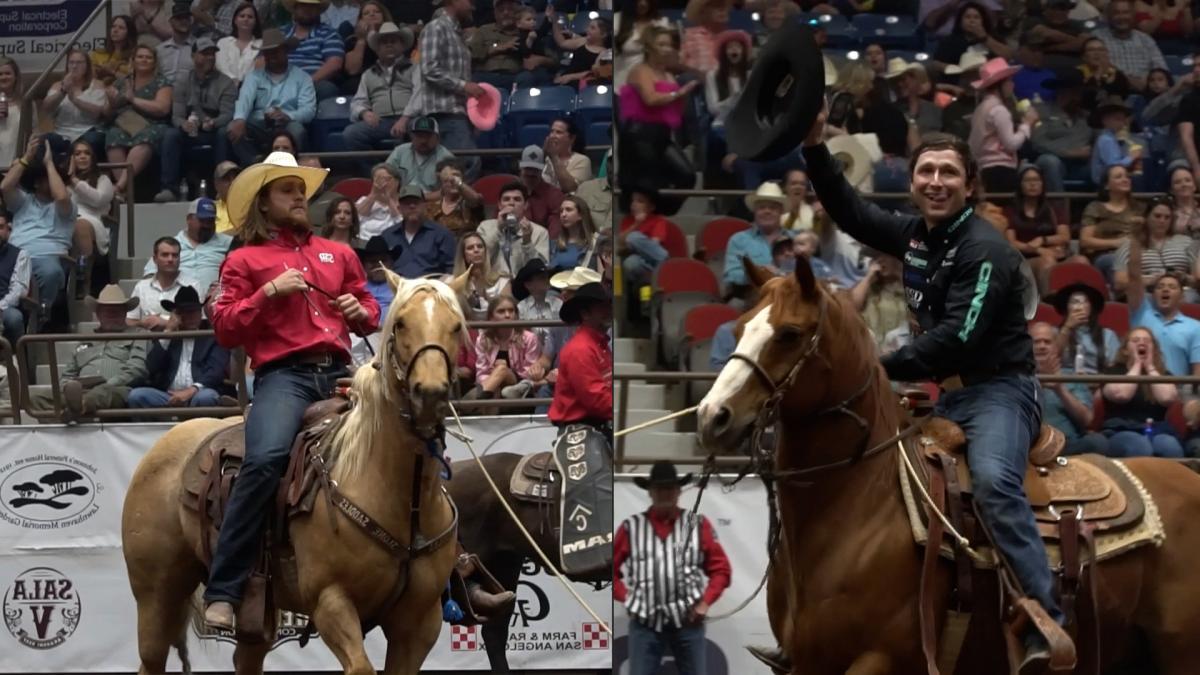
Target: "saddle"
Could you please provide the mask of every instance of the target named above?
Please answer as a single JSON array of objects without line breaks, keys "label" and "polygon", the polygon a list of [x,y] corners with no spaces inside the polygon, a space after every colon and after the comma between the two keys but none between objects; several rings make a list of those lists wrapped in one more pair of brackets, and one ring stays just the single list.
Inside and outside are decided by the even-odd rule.
[{"label": "saddle", "polygon": [[541,504],[554,502],[558,499],[561,476],[556,466],[552,452],[545,451],[522,456],[510,477],[509,492],[517,500]]},{"label": "saddle", "polygon": [[[921,629],[929,673],[952,672],[973,612],[995,612],[987,597],[975,607],[975,575],[997,573],[1009,599],[1005,604],[1010,665],[1019,662],[1022,649],[1020,638],[1029,623],[1046,638],[1051,650],[1050,672],[1071,672],[1076,665],[1075,643],[1035,600],[1024,597],[990,541],[990,535],[975,510],[965,434],[950,420],[935,417],[926,419],[915,442],[906,444],[903,451],[918,475],[908,476],[902,463],[900,470],[902,489],[917,542],[926,546],[921,585]],[[1045,424],[1031,446],[1023,485],[1045,544],[1069,631],[1079,636],[1096,626],[1081,626],[1075,606],[1080,599],[1094,604],[1095,594],[1087,587],[1095,581],[1091,565],[1147,543],[1160,543],[1164,535],[1152,499],[1123,464],[1098,456],[1061,457],[1066,440],[1060,431]],[[939,650],[934,624],[937,584],[933,582],[939,557],[954,561],[952,603]],[[946,537],[946,523],[932,513],[919,495],[924,491],[954,529],[972,543],[969,550]],[[1094,623],[1094,611],[1087,613]]]}]

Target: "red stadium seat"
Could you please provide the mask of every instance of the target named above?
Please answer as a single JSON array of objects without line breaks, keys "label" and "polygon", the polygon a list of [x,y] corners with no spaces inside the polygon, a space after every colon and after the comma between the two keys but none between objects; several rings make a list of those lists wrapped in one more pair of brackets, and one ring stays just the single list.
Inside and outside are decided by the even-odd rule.
[{"label": "red stadium seat", "polygon": [[1102,327],[1110,329],[1120,338],[1124,338],[1130,327],[1130,312],[1127,304],[1118,302],[1107,302],[1099,317],[1099,322]]},{"label": "red stadium seat", "polygon": [[1200,320],[1200,304],[1194,303],[1185,303],[1181,305],[1180,311],[1185,315],[1194,319]]},{"label": "red stadium seat", "polygon": [[356,200],[369,194],[372,188],[372,183],[370,179],[366,178],[350,178],[339,181],[331,190],[340,194],[352,200]]},{"label": "red stadium seat", "polygon": [[662,242],[663,247],[666,249],[672,258],[687,258],[689,255],[687,239],[682,230],[673,222],[667,220],[667,235],[666,240]]},{"label": "red stadium seat", "polygon": [[718,303],[712,303],[693,307],[684,318],[684,335],[690,341],[706,340],[712,337],[719,326],[731,320],[736,320],[740,315],[738,311],[729,305]]},{"label": "red stadium seat", "polygon": [[715,297],[719,295],[719,283],[715,276],[703,263],[683,256],[673,256],[662,263],[655,272],[654,286],[656,293],[664,296],[675,293],[694,292],[706,293]]},{"label": "red stadium seat", "polygon": [[751,227],[750,223],[742,219],[734,217],[721,217],[707,222],[701,229],[697,238],[698,247],[705,254],[703,259],[710,262],[723,256],[729,240],[736,233]]},{"label": "red stadium seat", "polygon": [[652,312],[652,334],[659,340],[659,353],[663,364],[677,369],[683,343],[685,318],[692,309],[701,305],[718,302],[719,284],[717,278],[704,263],[685,257],[674,257],[663,262],[656,271],[652,286],[655,290],[654,305]]},{"label": "red stadium seat", "polygon": [[1063,319],[1058,313],[1055,307],[1044,302],[1039,304],[1033,322],[1045,322],[1057,327],[1062,324]]},{"label": "red stadium seat", "polygon": [[1166,419],[1172,426],[1177,433],[1180,439],[1186,438],[1188,434],[1187,424],[1183,412],[1183,402],[1177,399],[1168,409]]},{"label": "red stadium seat", "polygon": [[486,206],[495,206],[498,202],[501,188],[507,184],[516,181],[520,181],[519,177],[511,174],[491,174],[480,178],[472,185],[472,189],[479,193],[482,197]]},{"label": "red stadium seat", "polygon": [[1105,402],[1103,396],[1101,387],[1094,392],[1093,399],[1093,406],[1092,404],[1093,414],[1092,422],[1089,427],[1089,431],[1094,431],[1098,432],[1102,429],[1105,418]]},{"label": "red stadium seat", "polygon": [[1092,286],[1106,298],[1109,297],[1108,287],[1103,276],[1099,270],[1089,264],[1079,263],[1059,263],[1050,268],[1049,281],[1050,292],[1055,292],[1069,285],[1076,283],[1082,283]]},{"label": "red stadium seat", "polygon": [[[692,372],[708,372],[713,370],[710,361],[712,338],[718,328],[725,323],[739,318],[739,312],[727,304],[710,303],[694,307],[688,311],[684,319],[684,334],[679,356],[683,369]],[[712,381],[689,381],[687,385],[689,403],[698,403],[710,389]]]}]

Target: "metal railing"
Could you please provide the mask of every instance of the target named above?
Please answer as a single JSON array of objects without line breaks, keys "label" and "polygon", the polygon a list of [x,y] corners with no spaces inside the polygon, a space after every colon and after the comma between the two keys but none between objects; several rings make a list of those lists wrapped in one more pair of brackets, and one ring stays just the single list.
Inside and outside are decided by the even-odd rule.
[{"label": "metal railing", "polygon": [[[299,152],[300,157],[313,157],[321,159],[339,160],[346,159],[385,158],[391,154],[392,150],[364,150],[362,151],[335,151]],[[519,156],[524,148],[472,148],[451,150],[456,157],[476,156],[483,157],[492,157]],[[585,146],[585,152],[597,152],[611,149],[610,145]]]},{"label": "metal railing", "polygon": [[13,346],[4,338],[0,336],[0,365],[4,368],[6,376],[6,383],[9,393],[9,407],[0,407],[0,419],[13,419],[15,424],[21,424],[20,405],[20,391],[18,371],[13,360],[14,354]]},{"label": "metal railing", "polygon": [[[135,225],[135,199],[134,180],[131,175],[126,181],[124,209],[118,208],[118,214],[123,211],[125,216],[127,257],[131,258],[135,257],[134,243]],[[132,164],[128,162],[105,162],[97,164],[100,169],[121,169],[132,172]],[[118,230],[120,228],[118,215]]]},{"label": "metal railing", "polygon": [[[20,424],[20,410],[37,420],[61,420],[63,413],[61,385],[62,381],[55,345],[61,342],[151,341],[209,337],[215,335],[212,330],[181,331],[168,333],[144,331],[119,333],[68,333],[27,335],[18,340],[15,349],[0,337],[0,364],[7,368],[12,404],[11,415],[0,409],[0,418],[15,417]],[[233,353],[232,378],[237,392],[238,406],[226,406],[139,408],[116,408],[100,409],[87,416],[103,419],[223,417],[241,415],[249,402],[244,353],[239,349]],[[38,408],[33,405],[28,374],[34,371],[30,365],[30,350],[33,345],[46,345],[52,409]],[[552,404],[550,398],[494,399],[459,399],[454,401],[455,407],[465,411],[483,408],[504,410],[513,409],[528,409]],[[467,322],[470,329],[561,327],[564,322],[551,320],[480,321]],[[13,356],[17,365],[13,369]]]},{"label": "metal railing", "polygon": [[[630,382],[664,383],[669,384],[716,380],[719,372],[691,372],[647,371],[647,372],[614,374],[613,378],[620,393],[618,408],[614,411],[615,429],[619,431],[627,427]],[[1036,374],[1037,379],[1042,383],[1081,383],[1091,385],[1114,383],[1200,385],[1200,375],[1178,376],[1170,375],[1144,376],[1059,373],[1054,375]],[[661,459],[661,456],[626,455],[626,436],[617,436],[614,450],[615,466],[647,465]],[[717,466],[724,468],[739,467],[747,464],[748,458],[740,456],[719,456],[715,458]],[[682,457],[673,461],[682,464],[699,464],[705,461],[705,457]]]}]

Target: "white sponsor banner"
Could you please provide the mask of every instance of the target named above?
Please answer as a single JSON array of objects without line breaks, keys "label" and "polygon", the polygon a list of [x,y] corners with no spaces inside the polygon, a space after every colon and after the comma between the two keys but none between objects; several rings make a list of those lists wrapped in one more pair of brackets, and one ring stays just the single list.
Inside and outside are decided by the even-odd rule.
[{"label": "white sponsor banner", "polygon": [[[15,59],[24,74],[36,75],[49,66],[56,56],[67,48],[69,39],[99,4],[99,0],[2,0],[0,4],[0,54]],[[79,46],[88,51],[103,48],[106,31],[104,13],[78,39]],[[126,12],[128,3],[116,2],[113,15]]]},{"label": "white sponsor banner", "polygon": [[[0,427],[0,593],[6,630],[0,633],[0,672],[56,673],[67,672],[137,672],[136,611],[120,547],[120,513],[126,487],[140,458],[170,424],[78,426]],[[543,573],[540,565],[528,561],[517,590],[517,605],[510,630],[508,660],[515,669],[609,668],[612,662],[611,641],[554,577]],[[528,453],[550,448],[556,432],[540,418],[471,418],[464,421],[477,451]],[[317,636],[302,650],[297,640],[306,621],[303,616],[284,614],[279,640],[266,660],[269,671],[339,670],[337,661]],[[488,670],[480,631],[447,625],[425,663],[425,670]],[[233,652],[233,642],[189,633],[190,661],[196,672],[229,671]],[[573,586],[606,622],[611,620],[611,592],[577,584]],[[387,646],[380,630],[367,635],[367,652],[375,666],[382,668]],[[448,454],[452,460],[470,459],[470,453],[452,438]],[[178,658],[173,652],[167,669],[179,670]]]},{"label": "white sponsor banner", "polygon": [[[731,488],[723,488],[714,476],[703,496],[699,512],[711,521],[718,539],[730,561],[732,572],[731,584],[709,612],[715,616],[732,610],[752,594],[760,581],[767,562],[766,544],[768,525],[765,491],[759,480],[750,476]],[[766,672],[766,668],[743,648],[750,644],[771,645],[775,643],[767,617],[765,588],[749,605],[729,618],[706,623],[706,672],[710,675]],[[614,522],[619,523],[650,506],[647,493],[632,482],[632,475],[618,475],[614,487]],[[622,609],[616,611],[614,631],[616,636],[613,658],[613,675],[629,673],[628,652],[628,614]],[[691,509],[696,497],[695,480],[684,489],[679,502],[681,507]],[[667,675],[676,673],[669,650],[660,673]]]}]

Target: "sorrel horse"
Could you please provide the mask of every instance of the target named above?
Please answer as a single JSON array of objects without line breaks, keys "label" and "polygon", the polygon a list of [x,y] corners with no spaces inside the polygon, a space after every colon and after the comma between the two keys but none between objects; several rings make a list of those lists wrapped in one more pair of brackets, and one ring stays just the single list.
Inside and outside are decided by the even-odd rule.
[{"label": "sorrel horse", "polygon": [[[478,464],[472,459],[452,463],[453,476],[448,488],[457,503],[471,506],[460,513],[459,536],[465,549],[478,555],[488,569],[505,589],[516,591],[526,559],[541,560],[500,503],[499,498],[488,484]],[[507,493],[511,477],[521,456],[513,453],[495,453],[482,456],[481,462],[538,546],[557,566],[561,567],[557,533],[562,520],[558,501],[543,505],[512,499]],[[481,628],[491,672],[510,672],[505,652],[513,611],[495,617]],[[604,569],[588,575],[566,575],[571,581],[595,584],[611,582],[611,570]]]},{"label": "sorrel horse", "polygon": [[[779,278],[746,261],[748,277],[760,293],[758,303],[739,320],[737,349],[698,408],[699,434],[708,448],[734,451],[760,422],[761,410],[778,401],[778,436],[774,472],[810,470],[802,485],[780,485],[781,540],[772,558],[767,601],[772,630],[797,674],[909,675],[925,672],[918,613],[921,549],[915,545],[898,480],[899,456],[894,448],[849,462],[863,448],[872,448],[896,435],[904,421],[865,325],[846,296],[817,283],[807,262],[798,258],[795,275]],[[1100,627],[1100,669],[1107,673],[1136,660],[1140,674],[1152,663],[1162,675],[1195,673],[1200,658],[1200,588],[1194,573],[1200,542],[1200,477],[1180,464],[1159,459],[1130,459],[1125,462],[1156,500],[1166,534],[1165,545],[1139,548],[1098,565],[1096,604]],[[956,672],[1008,673],[999,631],[962,649],[973,666]],[[951,567],[944,561],[938,571],[938,589],[950,589]],[[943,617],[949,602],[947,591],[937,611]]]},{"label": "sorrel horse", "polygon": [[[383,323],[383,346],[373,365],[359,368],[354,377],[352,399],[356,403],[332,437],[331,476],[341,494],[360,507],[406,548],[418,533],[410,531],[411,495],[417,458],[426,451],[426,439],[447,415],[453,360],[465,332],[465,321],[453,286],[430,280],[407,280],[387,274],[396,296]],[[382,627],[387,640],[385,674],[415,675],[439,635],[443,618],[440,598],[456,560],[453,541],[403,563],[320,497],[310,515],[289,520],[288,533],[295,551],[298,592],[290,594],[275,585],[277,607],[309,615],[347,675],[375,674],[364,647],[363,620]],[[194,591],[206,578],[197,514],[181,505],[181,479],[184,466],[203,438],[231,421],[200,419],[178,424],[157,441],[137,467],[126,496],[122,523],[124,554],[138,612],[139,674],[163,673],[170,647],[183,644]],[[436,461],[421,462],[418,532],[427,541],[452,528],[453,508],[443,491],[440,464]],[[238,675],[260,673],[270,643],[238,642],[233,661]],[[389,596],[403,573],[408,583],[395,603]]]}]

